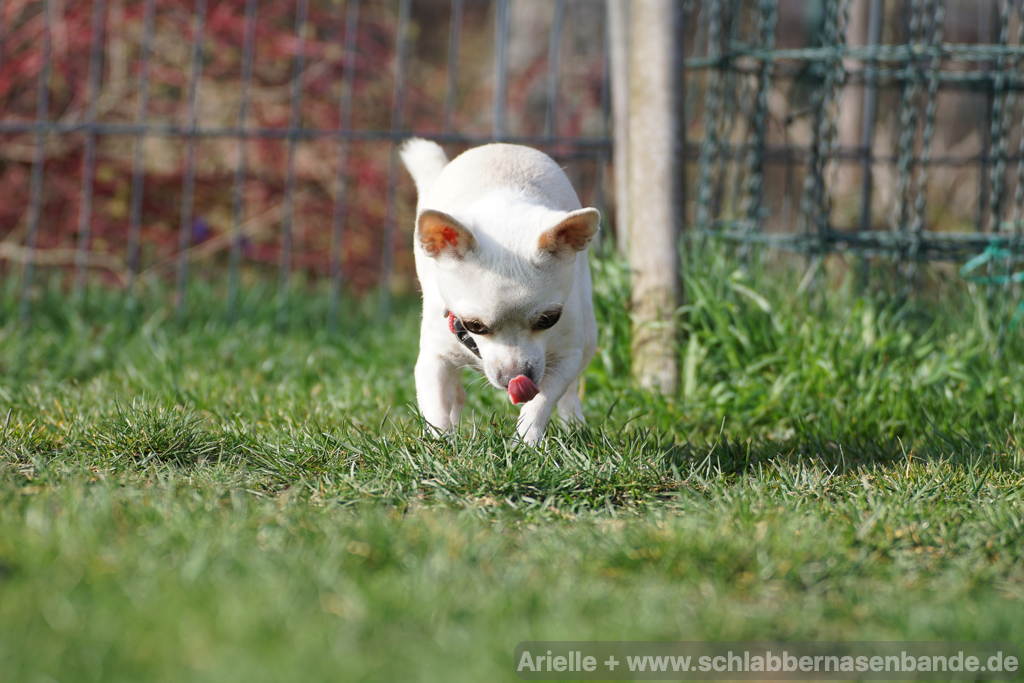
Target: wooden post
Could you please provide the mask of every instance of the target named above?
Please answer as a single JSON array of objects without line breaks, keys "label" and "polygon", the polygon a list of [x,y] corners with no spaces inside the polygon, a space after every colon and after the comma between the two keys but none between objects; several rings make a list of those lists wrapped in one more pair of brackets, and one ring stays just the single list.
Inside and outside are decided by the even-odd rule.
[{"label": "wooden post", "polygon": [[[866,87],[847,87],[839,90],[838,99],[837,130],[840,148],[855,149],[859,146],[862,137],[865,93]],[[846,33],[848,45],[862,47],[868,44],[869,0],[850,0],[849,15]],[[838,197],[841,201],[852,200],[856,193],[858,167],[852,163],[836,163],[837,174],[833,196]],[[844,68],[852,72],[860,65],[858,61],[847,57],[844,61]]]},{"label": "wooden post", "polygon": [[607,0],[607,10],[613,125],[613,143],[615,216],[614,221],[617,246],[620,254],[628,254],[629,209],[628,146],[629,116],[629,68],[630,0]]},{"label": "wooden post", "polygon": [[671,0],[633,0],[630,4],[628,142],[629,221],[628,255],[632,276],[633,343],[632,348],[633,373],[641,386],[668,394],[675,393],[678,385],[676,312],[681,300],[678,248],[678,238],[684,215],[680,180],[684,165],[680,140],[680,112],[684,99],[681,75],[682,59],[681,4]]}]

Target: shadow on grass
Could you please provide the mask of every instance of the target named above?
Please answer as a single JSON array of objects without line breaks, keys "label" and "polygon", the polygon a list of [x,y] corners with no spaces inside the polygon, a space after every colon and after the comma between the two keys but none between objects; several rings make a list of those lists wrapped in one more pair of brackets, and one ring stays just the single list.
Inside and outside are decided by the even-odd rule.
[{"label": "shadow on grass", "polygon": [[914,439],[858,433],[803,432],[791,437],[779,440],[761,437],[744,441],[731,440],[727,437],[714,441],[677,443],[662,447],[662,457],[667,465],[682,470],[689,470],[702,465],[722,474],[741,475],[757,471],[767,465],[785,465],[823,468],[838,474],[889,467],[898,463],[940,461],[953,465],[975,465],[983,461],[997,470],[1020,471],[1022,467],[1020,448],[1013,436],[978,429],[975,433],[966,432],[950,433],[935,431]]},{"label": "shadow on grass", "polygon": [[199,473],[211,485],[243,488],[266,496],[290,491],[343,505],[384,504],[401,508],[421,504],[563,510],[645,507],[669,500],[683,493],[767,481],[811,473],[820,479],[900,469],[913,464],[939,464],[957,469],[1020,473],[1024,468],[1013,434],[981,431],[952,434],[932,432],[914,440],[861,433],[825,433],[802,427],[787,439],[753,438],[741,442],[724,437],[708,442],[685,442],[635,424],[623,430],[589,427],[571,429],[556,424],[540,448],[529,447],[512,438],[498,425],[468,426],[458,434],[439,436],[426,434],[421,423],[404,418],[390,419],[372,429],[357,423],[327,426],[308,423],[262,431],[245,423],[224,421],[193,410],[135,405],[121,406],[84,426],[61,433],[61,426],[16,421],[6,427],[0,458],[26,479],[49,473],[52,483],[99,470],[128,479],[190,478]]}]

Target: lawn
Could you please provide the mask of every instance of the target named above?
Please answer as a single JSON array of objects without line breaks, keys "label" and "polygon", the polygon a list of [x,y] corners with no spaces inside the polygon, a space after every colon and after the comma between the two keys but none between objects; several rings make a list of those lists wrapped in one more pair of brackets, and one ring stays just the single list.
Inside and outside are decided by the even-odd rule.
[{"label": "lawn", "polygon": [[659,399],[629,382],[625,269],[612,259],[594,259],[601,348],[586,377],[586,429],[556,429],[538,450],[513,442],[514,411],[504,396],[472,379],[464,428],[453,439],[425,438],[414,407],[411,369],[416,353],[417,302],[399,300],[386,320],[374,315],[373,301],[346,302],[338,331],[322,326],[326,295],[296,286],[282,327],[270,288],[252,283],[237,321],[224,320],[222,287],[195,283],[185,316],[167,311],[165,290],[145,290],[131,307],[120,293],[96,288],[76,302],[52,282],[41,293],[30,325],[16,323],[13,282],[0,296],[0,678],[13,681],[511,680],[515,644],[527,640],[1022,640],[1024,630],[1024,455],[1018,411],[1024,403],[1024,347],[1008,292],[975,291],[954,276],[929,282],[928,295],[904,301],[878,290],[865,295],[844,284],[815,295],[796,292],[796,275],[780,269],[747,270],[725,257],[696,259],[687,268],[688,305],[680,316],[682,385],[678,396]]}]

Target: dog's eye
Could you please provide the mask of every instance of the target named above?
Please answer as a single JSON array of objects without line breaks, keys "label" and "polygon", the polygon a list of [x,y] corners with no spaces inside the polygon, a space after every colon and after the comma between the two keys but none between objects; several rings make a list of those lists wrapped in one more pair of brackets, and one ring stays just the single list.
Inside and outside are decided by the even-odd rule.
[{"label": "dog's eye", "polygon": [[534,324],[533,329],[536,330],[542,330],[550,328],[556,324],[560,320],[561,310],[556,310],[543,313]]},{"label": "dog's eye", "polygon": [[490,333],[490,329],[480,321],[476,320],[467,320],[463,321],[463,325],[468,332],[479,335],[485,335]]}]

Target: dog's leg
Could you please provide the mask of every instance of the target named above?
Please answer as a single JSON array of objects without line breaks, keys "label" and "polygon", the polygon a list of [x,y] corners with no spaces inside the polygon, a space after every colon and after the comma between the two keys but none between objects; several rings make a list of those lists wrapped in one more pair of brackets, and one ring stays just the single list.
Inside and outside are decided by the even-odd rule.
[{"label": "dog's leg", "polygon": [[457,367],[454,372],[454,376],[453,380],[454,384],[455,393],[449,413],[451,425],[454,426],[458,424],[462,410],[466,400],[466,392],[458,373]]},{"label": "dog's leg", "polygon": [[542,438],[555,406],[566,392],[568,388],[578,377],[582,369],[582,353],[576,352],[562,358],[558,366],[548,368],[539,386],[540,392],[535,398],[523,405],[517,423],[517,433],[527,444],[536,444]]},{"label": "dog's leg", "polygon": [[415,368],[415,380],[418,406],[423,417],[433,427],[442,431],[449,431],[457,421],[465,398],[465,391],[461,385],[458,368],[442,358],[432,354],[420,352]]},{"label": "dog's leg", "polygon": [[579,396],[579,378],[577,377],[570,382],[565,392],[559,400],[557,405],[558,413],[562,420],[568,424],[577,423],[584,423],[584,418],[581,400]]}]

